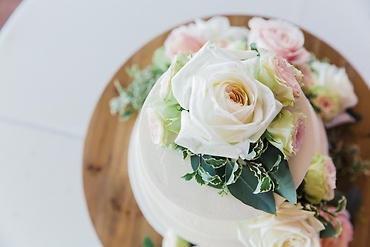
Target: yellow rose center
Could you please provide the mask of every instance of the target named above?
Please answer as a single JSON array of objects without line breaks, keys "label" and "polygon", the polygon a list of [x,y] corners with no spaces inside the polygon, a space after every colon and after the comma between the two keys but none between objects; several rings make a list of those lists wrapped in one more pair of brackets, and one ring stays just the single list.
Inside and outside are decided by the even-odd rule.
[{"label": "yellow rose center", "polygon": [[282,246],[285,247],[290,247],[301,246],[305,245],[305,241],[302,240],[302,238],[291,237],[293,238],[286,239],[288,240],[284,242]]},{"label": "yellow rose center", "polygon": [[241,88],[236,85],[232,85],[232,84],[226,86],[225,90],[231,100],[240,105],[242,105],[249,104],[248,100],[249,100],[245,91]]}]

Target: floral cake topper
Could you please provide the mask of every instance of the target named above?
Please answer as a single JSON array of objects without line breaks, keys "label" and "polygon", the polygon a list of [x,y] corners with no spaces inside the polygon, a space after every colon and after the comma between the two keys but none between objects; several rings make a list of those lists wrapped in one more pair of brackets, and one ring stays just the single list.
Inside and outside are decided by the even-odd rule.
[{"label": "floral cake topper", "polygon": [[[353,231],[346,205],[346,199],[336,188],[336,165],[343,159],[341,150],[334,150],[336,155],[331,157],[326,153],[316,153],[300,186],[296,189],[288,164],[289,158],[297,154],[307,134],[305,130],[306,116],[295,104],[300,97],[307,97],[313,108],[325,123],[328,131],[343,123],[353,123],[359,118],[350,110],[359,101],[344,69],[331,64],[329,60],[320,60],[304,48],[304,33],[296,26],[284,20],[255,17],[248,22],[249,28],[231,26],[227,18],[217,16],[206,21],[198,19],[193,23],[176,28],[170,33],[163,46],[159,47],[153,55],[153,64],[141,70],[135,66],[127,71],[133,78],[133,83],[126,89],[115,83],[120,96],[111,99],[110,105],[112,114],[117,113],[124,121],[140,108],[154,83],[160,83],[160,98],[147,109],[153,141],[161,146],[178,150],[189,162],[194,171],[183,176],[185,180],[195,179],[200,185],[208,185],[219,190],[220,194],[229,193],[244,203],[268,213],[252,220],[239,222],[238,239],[246,246],[270,246],[288,244],[295,246],[331,246],[339,243],[346,247],[352,239]],[[191,246],[185,240],[175,237],[176,233],[171,233],[164,238],[163,247],[175,246],[178,240],[185,246]],[[356,174],[366,173],[370,164],[356,157],[348,165],[356,166]],[[287,200],[279,206],[275,204],[274,192]],[[330,145],[331,151],[335,145]]]},{"label": "floral cake topper", "polygon": [[291,202],[296,203],[296,189],[286,159],[298,151],[304,135],[304,115],[294,104],[294,88],[302,77],[300,72],[276,54],[265,50],[260,52],[237,50],[230,51],[220,48],[214,42],[208,42],[193,56],[188,57],[183,53],[179,53],[169,68],[158,81],[161,85],[160,96],[148,109],[153,138],[161,145],[178,149],[183,153],[184,158],[190,157],[193,172],[184,175],[184,179],[189,180],[193,178],[199,183],[221,189],[220,193],[230,193],[247,205],[271,213],[275,213],[276,207],[273,192],[277,193]]}]

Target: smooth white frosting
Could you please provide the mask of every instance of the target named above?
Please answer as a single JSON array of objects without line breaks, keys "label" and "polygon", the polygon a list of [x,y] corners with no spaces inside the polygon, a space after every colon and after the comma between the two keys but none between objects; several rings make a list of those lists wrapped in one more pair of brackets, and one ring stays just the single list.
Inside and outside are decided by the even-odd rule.
[{"label": "smooth white frosting", "polygon": [[[130,180],[132,184],[135,197],[144,215],[156,230],[163,235],[166,230],[170,228],[188,241],[195,243],[214,247],[221,246],[243,246],[237,240],[237,222],[257,217],[264,213],[244,204],[231,195],[220,196],[217,189],[207,186],[201,186],[193,180],[185,181],[181,177],[192,170],[189,159],[183,161],[182,154],[174,150],[155,145],[151,140],[146,113],[146,108],[159,96],[159,83],[157,83],[149,95],[144,105],[132,135],[129,154]],[[296,156],[289,159],[288,163],[297,187],[300,184],[307,170],[314,153],[318,151],[327,153],[327,144],[325,130],[322,123],[317,117],[310,104],[306,98],[302,97],[296,104],[306,114],[306,133],[304,143]],[[277,206],[284,201],[281,197],[275,196]]]}]

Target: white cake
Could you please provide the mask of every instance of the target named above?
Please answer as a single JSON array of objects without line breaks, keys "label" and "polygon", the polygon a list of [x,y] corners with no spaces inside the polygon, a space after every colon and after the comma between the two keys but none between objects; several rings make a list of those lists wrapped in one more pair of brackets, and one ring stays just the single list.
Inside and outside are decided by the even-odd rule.
[{"label": "white cake", "polygon": [[[171,149],[160,147],[152,142],[145,109],[158,97],[160,87],[157,82],[147,98],[132,134],[129,155],[129,169],[130,179],[135,197],[144,215],[151,225],[162,235],[170,229],[189,242],[215,247],[222,246],[243,246],[238,240],[237,228],[238,222],[256,217],[265,213],[242,203],[231,195],[220,196],[217,190],[209,186],[201,186],[193,180],[187,181],[181,178],[185,174],[192,171],[189,159],[183,160],[181,153]],[[302,97],[295,103],[306,114],[306,133],[304,142],[296,156],[290,158],[288,163],[297,188],[304,177],[314,153],[319,151],[323,154],[327,154],[327,142],[324,127],[306,98]],[[275,200],[277,205],[283,202],[282,197],[276,196]]]}]

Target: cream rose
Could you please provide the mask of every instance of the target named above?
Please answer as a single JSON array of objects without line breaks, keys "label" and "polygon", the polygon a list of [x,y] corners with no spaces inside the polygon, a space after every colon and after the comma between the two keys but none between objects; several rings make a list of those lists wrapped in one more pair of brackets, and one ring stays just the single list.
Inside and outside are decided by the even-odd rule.
[{"label": "cream rose", "polygon": [[298,99],[302,93],[301,89],[300,84],[302,80],[302,73],[283,58],[279,54],[263,49],[259,49],[260,56],[254,59],[251,59],[244,62],[256,79],[260,81],[267,86],[272,90],[274,94],[276,99],[280,101],[284,106],[294,106],[295,99]]},{"label": "cream rose", "polygon": [[329,92],[337,97],[339,101],[340,112],[344,111],[348,108],[353,107],[358,103],[358,99],[354,91],[354,88],[344,68],[339,68],[326,62],[314,61],[311,65],[313,72],[316,77],[315,84],[327,88]]},{"label": "cream rose", "polygon": [[267,129],[267,138],[271,144],[278,148],[285,156],[291,156],[296,154],[300,148],[303,143],[304,138],[305,134],[305,123],[304,119],[305,117],[302,112],[294,111],[292,112],[288,110],[283,109],[269,126]]},{"label": "cream rose", "polygon": [[256,43],[259,48],[264,48],[268,50],[274,51],[283,57],[289,62],[295,64],[301,64],[306,63],[309,59],[310,55],[308,51],[303,47],[304,41],[304,37],[303,33],[299,28],[292,24],[286,21],[275,19],[266,20],[262,18],[258,17],[254,17],[248,23],[250,31],[248,42],[249,44]]},{"label": "cream rose", "polygon": [[316,219],[313,212],[303,210],[301,204],[295,205],[285,201],[278,209],[276,215],[268,214],[262,216],[239,224],[238,235],[239,240],[247,247],[278,247],[283,246],[316,247],[320,247],[319,236],[319,232],[325,228],[320,221]]},{"label": "cream rose", "polygon": [[172,144],[180,128],[180,119],[181,115],[178,109],[179,107],[178,102],[174,98],[171,89],[171,85],[170,83],[171,79],[184,64],[189,60],[184,53],[179,53],[178,55],[165,73],[158,79],[157,83],[160,85],[159,96],[157,101],[149,105],[146,111],[147,118],[151,136],[153,143],[163,146],[167,146]]},{"label": "cream rose", "polygon": [[253,51],[241,51],[230,53],[218,47],[213,42],[209,42],[171,79],[173,95],[184,110],[181,113],[181,129],[175,141],[178,145],[188,148],[191,152],[234,158],[246,158],[251,142],[256,142],[282,108],[282,104],[276,99],[270,89],[252,77],[240,60],[257,56]]},{"label": "cream rose", "polygon": [[335,166],[330,157],[324,155],[318,154],[313,157],[309,168],[304,179],[305,184],[304,187],[304,195],[306,199],[310,202],[314,204],[319,204],[322,200],[329,201],[334,198],[334,190],[336,187],[336,170]]},{"label": "cream rose", "polygon": [[211,41],[215,42],[217,46],[224,48],[245,50],[247,45],[245,41],[248,37],[249,31],[246,27],[231,26],[229,21],[227,17],[219,16],[215,16],[208,20],[209,21],[204,21],[200,19],[195,20],[195,23],[198,29],[201,31],[204,42]]},{"label": "cream rose", "polygon": [[311,103],[321,111],[319,113],[324,122],[331,122],[340,112],[339,100],[337,96],[334,92],[330,91],[329,88],[325,87],[321,85],[316,84],[310,88],[310,92],[314,94],[314,96],[311,100]]}]

